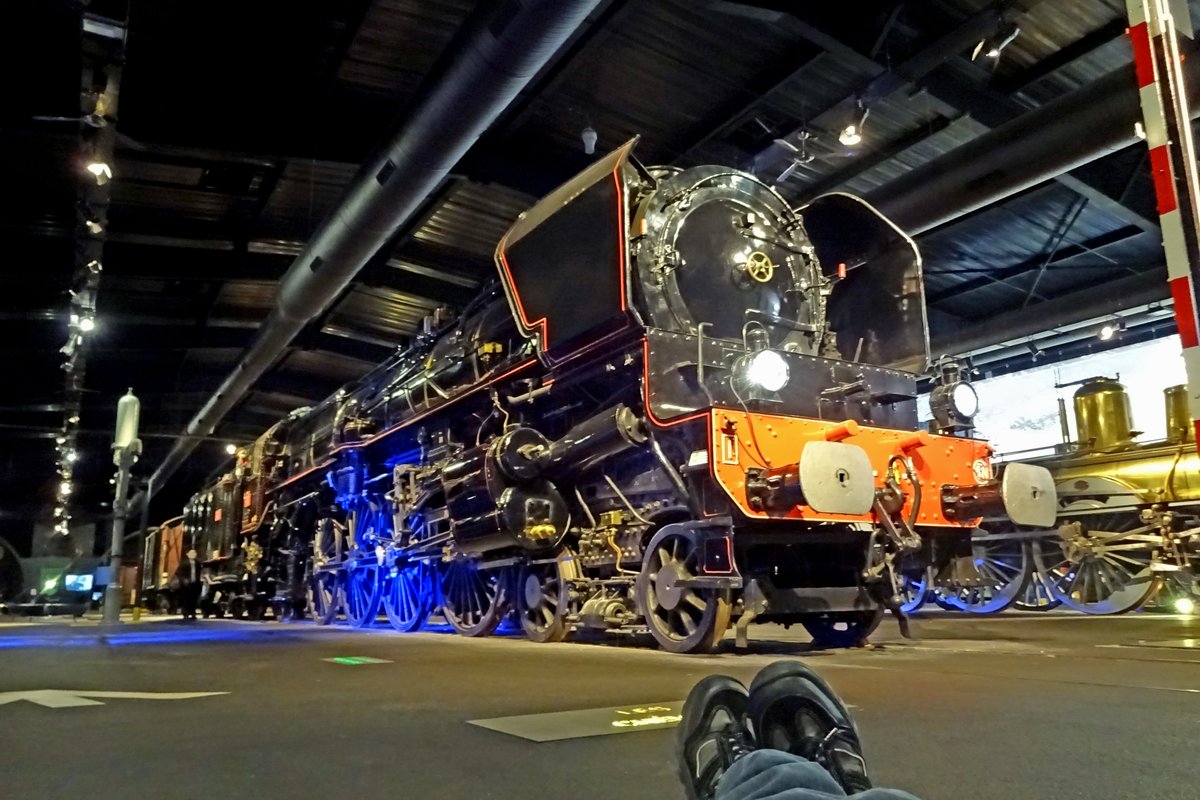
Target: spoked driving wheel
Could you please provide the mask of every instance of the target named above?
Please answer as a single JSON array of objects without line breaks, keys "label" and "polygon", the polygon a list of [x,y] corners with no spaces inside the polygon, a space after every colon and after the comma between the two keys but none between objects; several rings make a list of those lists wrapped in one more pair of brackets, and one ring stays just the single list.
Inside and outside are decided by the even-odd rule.
[{"label": "spoked driving wheel", "polygon": [[338,572],[331,570],[323,570],[310,576],[308,580],[307,590],[308,612],[318,625],[329,625],[335,620],[339,611],[340,601],[340,593],[338,587]]},{"label": "spoked driving wheel", "polygon": [[433,569],[427,562],[417,561],[406,564],[398,564],[384,577],[383,604],[386,615],[393,628],[401,632],[412,632],[420,629],[425,623],[432,609],[434,589],[433,580]]},{"label": "spoked driving wheel", "polygon": [[448,623],[460,634],[473,637],[489,635],[496,628],[505,613],[501,570],[481,570],[475,561],[465,558],[458,558],[453,561],[441,565],[439,578],[442,597],[442,613]]},{"label": "spoked driving wheel", "polygon": [[569,633],[570,627],[566,620],[570,598],[569,580],[573,577],[573,562],[569,555],[554,562],[523,565],[517,574],[516,591],[516,610],[522,628],[530,640],[541,643],[562,641]]},{"label": "spoked driving wheel", "polygon": [[868,637],[879,625],[886,610],[882,607],[874,610],[842,612],[829,612],[807,616],[800,621],[813,639],[814,647],[826,649],[837,649],[864,646]]},{"label": "spoked driving wheel", "polygon": [[1097,508],[1095,513],[1067,517],[1066,521],[1073,524],[1060,529],[1059,535],[1035,541],[1032,548],[1035,565],[1049,593],[1068,607],[1089,614],[1121,614],[1138,608],[1152,596],[1159,582],[1152,568],[1158,547],[1159,534],[1153,527],[1143,525],[1137,510],[1109,511]]},{"label": "spoked driving wheel", "polygon": [[971,547],[973,564],[978,576],[972,575],[969,583],[948,581],[941,584],[940,589],[946,601],[955,608],[975,614],[997,613],[1008,608],[1022,596],[1028,584],[1032,567],[1028,550],[1019,538],[1011,538],[1017,531],[1007,529],[980,531],[972,538]]},{"label": "spoked driving wheel", "polygon": [[374,623],[379,615],[383,594],[382,568],[374,556],[370,555],[364,558],[355,558],[346,562],[340,587],[342,591],[344,610],[348,623],[353,627],[359,628],[366,627]]},{"label": "spoked driving wheel", "polygon": [[642,568],[636,582],[636,596],[650,632],[663,649],[677,653],[710,652],[717,646],[729,625],[731,609],[728,591],[691,586],[686,583],[698,573],[699,542],[696,534],[687,530],[672,530],[669,525],[654,537],[647,548]]},{"label": "spoked driving wheel", "polygon": [[1030,579],[1024,591],[1013,604],[1013,608],[1024,611],[1048,611],[1059,607],[1062,603],[1051,592],[1045,582],[1041,572],[1032,566],[1033,562],[1032,550],[1030,550]]}]

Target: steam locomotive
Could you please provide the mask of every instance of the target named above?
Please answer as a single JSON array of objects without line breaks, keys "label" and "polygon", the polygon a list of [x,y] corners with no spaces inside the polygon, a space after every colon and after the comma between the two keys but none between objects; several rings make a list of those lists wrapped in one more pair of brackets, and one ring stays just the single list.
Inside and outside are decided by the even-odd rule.
[{"label": "steam locomotive", "polygon": [[[1089,614],[1117,614],[1135,610],[1159,597],[1192,609],[1200,596],[1200,458],[1196,450],[1195,427],[1188,411],[1186,386],[1173,386],[1163,391],[1167,438],[1138,443],[1126,388],[1113,378],[1098,376],[1080,381],[1071,398],[1078,438],[1070,438],[1064,402],[1059,401],[1063,442],[1026,459],[1051,470],[1060,502],[1058,526],[1054,531],[1029,530],[1003,522],[989,524],[975,535],[973,547],[980,578],[972,582],[956,581],[949,575],[934,575],[934,597],[942,605],[977,613],[995,613],[1011,606],[1039,611],[1062,605]],[[918,589],[910,589],[910,606],[919,604]]]},{"label": "steam locomotive", "polygon": [[669,652],[699,652],[713,649],[734,622],[741,642],[751,620],[802,624],[822,646],[859,644],[897,602],[903,575],[971,560],[970,533],[983,514],[1004,513],[1021,524],[1049,525],[1057,506],[1047,470],[1017,463],[995,477],[987,443],[963,436],[970,385],[953,368],[941,372],[942,434],[917,429],[917,375],[929,362],[921,263],[913,241],[863,201],[845,194],[828,195],[797,211],[753,175],[724,167],[648,168],[633,158],[633,140],[597,162],[520,216],[496,247],[499,282],[455,316],[444,310],[431,316],[413,345],[315,407],[298,410],[238,452],[234,469],[193,497],[184,512],[185,533],[206,563],[208,607],[308,612],[320,623],[374,624],[382,611],[398,631],[417,630],[435,612],[462,635],[486,635],[508,617],[536,642],[558,641],[577,628],[650,635]]}]

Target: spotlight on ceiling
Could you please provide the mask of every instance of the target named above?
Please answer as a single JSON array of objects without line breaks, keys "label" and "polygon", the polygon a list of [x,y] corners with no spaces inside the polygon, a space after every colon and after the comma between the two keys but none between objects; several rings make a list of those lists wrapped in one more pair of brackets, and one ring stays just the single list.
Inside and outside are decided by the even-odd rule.
[{"label": "spotlight on ceiling", "polygon": [[861,99],[856,102],[857,113],[854,121],[844,127],[838,135],[839,142],[846,147],[852,147],[862,143],[864,126],[870,112]]},{"label": "spotlight on ceiling", "polygon": [[94,318],[87,316],[83,316],[79,322],[79,329],[83,332],[91,332],[95,327],[95,323]]},{"label": "spotlight on ceiling", "polygon": [[998,59],[1005,48],[1011,44],[1021,33],[1021,29],[1015,22],[1000,20],[994,33],[990,36],[984,38],[979,41],[972,52],[971,60],[975,61],[980,55],[993,59]]},{"label": "spotlight on ceiling", "polygon": [[583,145],[584,153],[591,156],[595,153],[595,149],[598,139],[598,134],[596,130],[589,125],[582,130],[581,137]]},{"label": "spotlight on ceiling", "polygon": [[229,455],[235,455],[238,449],[236,445],[232,443],[225,444],[225,452]]},{"label": "spotlight on ceiling", "polygon": [[85,221],[85,226],[90,235],[97,236],[104,232],[103,226],[98,219],[90,218]]},{"label": "spotlight on ceiling", "polygon": [[103,161],[94,160],[87,164],[87,171],[92,174],[96,181],[97,185],[103,185],[113,178],[113,173],[110,165]]},{"label": "spotlight on ceiling", "polygon": [[1098,338],[1103,341],[1109,341],[1126,330],[1124,321],[1117,319],[1105,323],[1098,331]]},{"label": "spotlight on ceiling", "polygon": [[65,480],[60,483],[59,492],[60,494],[65,496],[70,494],[72,489],[72,485],[70,481],[65,481]]},{"label": "spotlight on ceiling", "polygon": [[1031,360],[1036,362],[1044,353],[1032,342],[1027,342],[1026,346],[1031,356]]}]

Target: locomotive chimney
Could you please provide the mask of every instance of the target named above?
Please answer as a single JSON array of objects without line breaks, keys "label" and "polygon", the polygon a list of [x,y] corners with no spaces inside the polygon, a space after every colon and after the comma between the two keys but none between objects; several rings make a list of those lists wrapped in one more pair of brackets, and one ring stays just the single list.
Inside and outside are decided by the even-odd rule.
[{"label": "locomotive chimney", "polygon": [[1184,383],[1164,389],[1164,395],[1167,433],[1168,440],[1174,443],[1183,443],[1195,441],[1195,431],[1188,404],[1187,387]]},{"label": "locomotive chimney", "polygon": [[1132,413],[1126,388],[1115,379],[1104,377],[1096,377],[1085,380],[1073,396],[1074,409],[1080,446],[1098,451],[1109,451],[1129,447],[1137,433],[1132,429]]}]

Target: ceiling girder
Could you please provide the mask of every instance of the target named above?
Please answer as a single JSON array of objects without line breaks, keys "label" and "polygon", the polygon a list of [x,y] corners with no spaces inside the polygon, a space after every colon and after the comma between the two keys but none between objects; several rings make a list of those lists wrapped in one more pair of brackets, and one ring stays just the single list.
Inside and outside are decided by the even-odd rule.
[{"label": "ceiling girder", "polygon": [[[995,20],[996,8],[992,6],[977,12],[941,37],[890,69],[841,39],[839,34],[807,21],[794,20],[795,28],[809,41],[861,68],[879,72],[861,93],[864,100],[883,97],[901,89],[908,83],[915,83],[939,101],[966,114],[989,128],[994,128],[1025,113],[1030,108],[1000,91],[965,79],[947,63],[956,55],[963,53],[971,43],[990,32]],[[1130,208],[1079,178],[1068,173],[1053,178],[1087,199],[1091,205],[1145,231],[1156,232],[1159,226],[1152,218]],[[1053,55],[1042,73],[1029,72],[1027,83],[1037,79],[1122,34],[1125,26],[1117,20],[1084,37],[1078,47],[1068,49],[1074,56],[1065,62]],[[863,170],[856,164],[848,165],[845,175],[838,172],[821,183],[826,188],[833,188]],[[790,10],[789,3],[754,2],[749,5],[773,7],[775,11]],[[1043,0],[1033,0],[1019,5],[1023,14]],[[736,5],[741,3],[720,3],[717,5]]]}]

